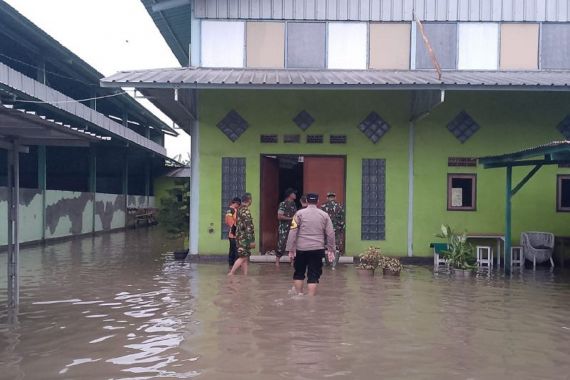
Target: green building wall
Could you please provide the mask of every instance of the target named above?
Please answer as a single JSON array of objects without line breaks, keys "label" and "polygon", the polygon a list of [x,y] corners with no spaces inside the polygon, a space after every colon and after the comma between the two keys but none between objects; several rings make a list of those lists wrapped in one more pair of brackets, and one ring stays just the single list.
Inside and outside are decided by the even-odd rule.
[{"label": "green building wall", "polygon": [[[408,155],[410,104],[411,94],[406,91],[260,91],[229,90],[225,91],[203,90],[199,94],[200,140],[200,175],[199,250],[203,255],[227,252],[227,241],[220,239],[221,157],[246,157],[246,188],[254,197],[252,211],[259,241],[260,193],[260,158],[261,154],[342,155],[347,156],[346,203],[347,220],[346,249],[349,255],[357,254],[372,245],[382,248],[386,253],[403,256],[407,254],[408,194]],[[570,110],[567,106],[570,96],[562,93],[447,92],[445,102],[415,126],[414,173],[414,256],[431,256],[429,245],[442,222],[473,232],[502,232],[504,224],[504,169],[452,168],[447,166],[448,156],[474,157],[504,153],[562,138],[555,126]],[[522,230],[543,230],[568,234],[570,223],[570,213],[557,213],[555,209],[556,173],[569,173],[568,169],[549,167],[541,170],[516,196],[513,203],[513,234],[515,241]],[[364,158],[381,158],[386,160],[386,239],[382,241],[361,241],[361,163]],[[447,211],[447,173],[477,173],[477,210],[472,212]],[[446,129],[447,124],[462,110],[467,111],[482,127],[472,138],[462,144]],[[356,127],[373,110],[392,126],[390,130],[376,145],[372,143]],[[215,126],[233,108],[250,124],[247,130],[234,144]],[[307,110],[316,121],[305,133],[291,121],[300,110]],[[330,145],[327,140],[330,133],[347,135],[347,145]],[[279,144],[260,144],[260,134],[276,134],[280,136]],[[324,144],[305,144],[306,134],[325,134]],[[282,144],[283,134],[301,134],[301,144]],[[517,178],[523,177],[526,169],[514,170]]]}]

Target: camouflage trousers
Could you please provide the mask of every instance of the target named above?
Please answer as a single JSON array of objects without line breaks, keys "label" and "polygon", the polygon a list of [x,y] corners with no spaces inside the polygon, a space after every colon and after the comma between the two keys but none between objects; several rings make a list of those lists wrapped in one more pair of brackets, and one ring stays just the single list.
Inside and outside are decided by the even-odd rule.
[{"label": "camouflage trousers", "polygon": [[335,230],[335,244],[336,248],[335,253],[335,257],[334,262],[330,262],[327,256],[325,254],[325,258],[327,265],[331,265],[334,267],[338,264],[340,257],[340,256],[344,255],[344,231],[343,229],[341,230]]},{"label": "camouflage trousers", "polygon": [[290,229],[290,224],[285,224],[281,223],[279,226],[278,233],[278,239],[276,252],[276,256],[279,257],[283,256],[287,254],[286,249],[287,242],[288,236]]}]

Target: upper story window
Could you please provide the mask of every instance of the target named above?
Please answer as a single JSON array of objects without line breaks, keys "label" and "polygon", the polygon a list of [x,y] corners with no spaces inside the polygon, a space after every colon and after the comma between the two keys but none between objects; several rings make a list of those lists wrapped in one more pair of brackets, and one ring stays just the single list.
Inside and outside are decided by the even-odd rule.
[{"label": "upper story window", "polygon": [[206,67],[229,67],[238,68],[244,66],[245,23],[241,21],[202,21],[201,34],[201,66]]},{"label": "upper story window", "polygon": [[541,65],[543,69],[561,70],[570,69],[570,24],[548,23],[542,24],[541,43]]},{"label": "upper story window", "polygon": [[286,64],[288,68],[308,68],[312,69],[325,68],[326,62],[326,23],[322,22],[291,22],[287,24],[287,55]]},{"label": "upper story window", "polygon": [[[456,59],[457,57],[457,24],[453,23],[426,23],[423,27],[426,35],[430,42],[432,48],[436,53],[440,65],[442,69],[456,69],[457,65]],[[426,49],[422,36],[418,29],[416,37],[416,50],[415,65],[416,69],[433,69],[434,67],[432,60]]]},{"label": "upper story window", "polygon": [[246,42],[246,63],[247,67],[258,68],[283,68],[285,64],[285,23],[281,22],[248,22],[246,30],[247,41]]},{"label": "upper story window", "polygon": [[500,70],[538,70],[539,35],[539,24],[506,23],[501,25],[500,32]]},{"label": "upper story window", "polygon": [[328,24],[328,69],[360,69],[365,70],[367,66],[368,34],[368,28],[366,23],[358,22],[336,22]]},{"label": "upper story window", "polygon": [[371,23],[369,26],[369,65],[370,69],[388,70],[408,70],[410,66],[410,53],[411,27],[411,23]]},{"label": "upper story window", "polygon": [[458,45],[459,49],[458,54],[458,70],[498,70],[499,25],[495,23],[458,23]]}]

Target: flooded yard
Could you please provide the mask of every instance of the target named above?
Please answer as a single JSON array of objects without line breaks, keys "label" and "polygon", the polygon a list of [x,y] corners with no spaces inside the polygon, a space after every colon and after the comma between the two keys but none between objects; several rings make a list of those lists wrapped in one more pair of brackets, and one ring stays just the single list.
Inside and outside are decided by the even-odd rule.
[{"label": "flooded yard", "polygon": [[25,249],[21,252],[22,273],[21,305],[15,324],[9,324],[6,306],[6,254],[0,254],[0,379],[139,379],[174,378],[225,379],[570,379],[570,278],[559,273],[525,271],[508,280],[499,275],[454,280],[446,274],[435,274],[427,267],[406,267],[400,278],[359,276],[352,266],[341,266],[337,271],[325,270],[317,298],[289,296],[291,270],[286,264],[278,271],[270,264],[252,264],[250,277],[226,277],[227,266],[223,263],[181,263],[164,254],[174,243],[162,240],[159,230],[138,230]]}]

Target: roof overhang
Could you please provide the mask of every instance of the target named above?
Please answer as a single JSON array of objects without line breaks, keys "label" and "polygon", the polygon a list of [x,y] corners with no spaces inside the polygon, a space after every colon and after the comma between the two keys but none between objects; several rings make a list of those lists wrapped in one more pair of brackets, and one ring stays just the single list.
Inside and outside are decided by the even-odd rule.
[{"label": "roof overhang", "polygon": [[185,67],[132,71],[124,71],[102,79],[100,84],[104,87],[132,87],[140,89],[290,89],[298,90],[317,89],[358,90],[481,90],[490,91],[494,90],[507,91],[570,91],[570,71],[523,71],[519,72],[489,71],[444,71],[441,79],[437,79],[437,74],[430,70],[394,71],[364,70],[302,70],[284,69],[212,68]]},{"label": "roof overhang", "polygon": [[507,167],[545,165],[570,164],[570,141],[555,141],[545,144],[511,153],[501,155],[482,157],[478,159],[479,163],[486,168],[494,168]]},{"label": "roof overhang", "polygon": [[112,138],[85,131],[82,131],[54,120],[48,120],[34,114],[4,106],[0,106],[0,141],[9,142],[17,141],[21,145],[73,146],[88,146],[92,143],[109,140]]}]

